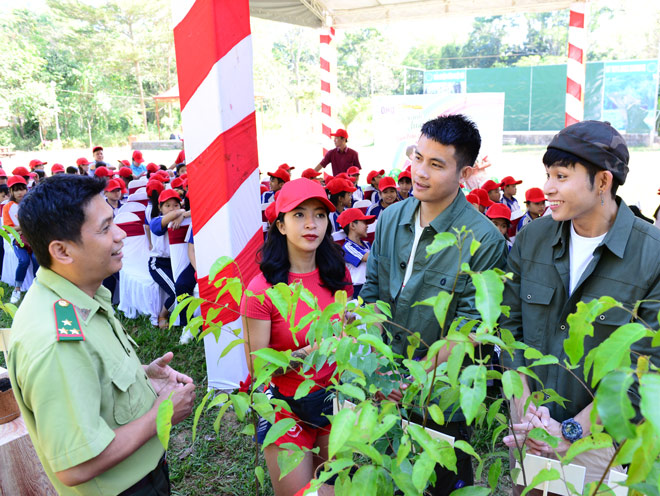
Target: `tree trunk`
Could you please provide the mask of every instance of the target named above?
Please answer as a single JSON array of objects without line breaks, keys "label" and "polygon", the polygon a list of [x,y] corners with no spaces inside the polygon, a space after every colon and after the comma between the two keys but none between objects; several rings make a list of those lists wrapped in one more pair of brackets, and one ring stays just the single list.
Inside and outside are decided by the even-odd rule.
[{"label": "tree trunk", "polygon": [[89,145],[90,149],[93,145],[92,142],[91,120],[87,119],[88,135]]},{"label": "tree trunk", "polygon": [[147,123],[146,108],[145,104],[144,95],[140,70],[140,63],[136,59],[135,64],[136,78],[138,86],[139,91],[140,103],[143,120],[143,125],[145,134],[147,131]]}]

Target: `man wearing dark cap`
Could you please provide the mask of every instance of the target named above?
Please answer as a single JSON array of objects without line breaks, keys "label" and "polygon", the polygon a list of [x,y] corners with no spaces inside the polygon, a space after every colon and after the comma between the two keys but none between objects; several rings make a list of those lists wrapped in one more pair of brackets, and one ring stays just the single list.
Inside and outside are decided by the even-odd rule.
[{"label": "man wearing dark cap", "polygon": [[109,169],[114,169],[114,167],[111,167],[108,163],[104,162],[104,150],[102,146],[94,146],[92,151],[93,153],[94,162],[90,163],[89,175],[93,176],[94,172],[97,167],[105,167]]},{"label": "man wearing dark cap", "polygon": [[[507,272],[513,273],[513,278],[506,284],[503,304],[510,306],[509,317],[502,317],[501,326],[511,331],[516,338],[546,354],[553,355],[563,362],[567,359],[563,344],[569,336],[568,315],[575,312],[578,301],[587,302],[605,295],[613,296],[628,310],[613,308],[599,315],[593,323],[593,337],[584,340],[585,356],[621,326],[634,320],[654,326],[660,306],[660,230],[636,217],[616,193],[618,187],[624,183],[628,172],[629,153],[623,137],[608,122],[584,121],[565,128],[552,139],[543,158],[547,173],[544,190],[552,215],[540,218],[520,231],[508,258]],[[594,391],[590,381],[584,381],[583,361],[570,372],[556,365],[533,368],[543,386],[521,374],[525,393],[512,401],[513,429],[520,441],[525,439],[525,434],[534,427],[542,428],[561,441],[556,450],[539,441],[527,439],[528,453],[552,456],[554,451],[563,455],[575,441],[590,434]],[[586,483],[600,479],[614,454],[614,446],[582,453],[572,462],[586,467]],[[531,393],[543,388],[551,388],[567,400],[563,406],[554,402],[536,408],[532,402],[525,412],[524,406]],[[660,348],[652,348],[650,338],[644,338],[631,346],[631,363],[635,369],[638,354],[648,355],[656,366],[660,366]],[[511,368],[530,364],[521,352],[513,357],[503,356],[504,365]],[[514,435],[508,435],[503,441],[511,448],[516,446]],[[644,300],[632,318],[632,310],[638,300]],[[631,399],[636,407],[640,397],[633,393]]]},{"label": "man wearing dark cap", "polygon": [[316,166],[314,170],[319,171],[331,162],[334,177],[340,173],[347,172],[349,168],[354,167],[361,168],[358,157],[358,153],[354,150],[347,147],[348,133],[343,129],[339,129],[331,135],[334,139],[335,148],[328,151],[320,163]]}]

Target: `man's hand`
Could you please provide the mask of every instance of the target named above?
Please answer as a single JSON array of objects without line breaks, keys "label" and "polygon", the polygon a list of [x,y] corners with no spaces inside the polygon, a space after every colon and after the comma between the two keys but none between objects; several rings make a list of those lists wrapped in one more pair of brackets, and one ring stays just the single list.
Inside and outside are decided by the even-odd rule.
[{"label": "man's hand", "polygon": [[[536,455],[546,455],[556,452],[562,454],[566,452],[572,444],[563,437],[561,423],[551,418],[547,407],[543,406],[537,407],[531,401],[526,413],[522,417],[521,422],[517,424],[513,424],[513,434],[505,436],[503,440],[504,444],[511,448],[515,448],[523,443],[528,447],[528,453]],[[557,447],[553,448],[545,442],[529,438],[528,435],[533,428],[539,428],[544,430],[554,437],[559,439],[559,443]]]},{"label": "man's hand", "polygon": [[189,384],[193,384],[192,378],[173,369],[168,365],[173,357],[173,352],[167,352],[165,355],[155,360],[147,366],[143,366],[147,375],[149,378],[154,389],[159,396],[162,391],[183,387]]},{"label": "man's hand", "polygon": [[155,405],[156,408],[173,393],[171,399],[173,406],[173,413],[171,421],[172,425],[176,425],[177,424],[189,416],[192,412],[196,395],[195,394],[195,385],[191,382],[184,385],[180,383],[177,386],[164,388],[159,395]]}]

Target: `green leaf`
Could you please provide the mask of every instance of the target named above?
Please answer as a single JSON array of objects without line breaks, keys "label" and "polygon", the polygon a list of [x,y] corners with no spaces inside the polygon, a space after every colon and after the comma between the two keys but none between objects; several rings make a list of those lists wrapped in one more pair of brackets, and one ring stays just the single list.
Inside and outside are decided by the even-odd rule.
[{"label": "green leaf", "polygon": [[[660,441],[655,435],[654,427],[649,422],[645,422],[637,427],[637,435],[642,439],[638,447],[633,451],[630,464],[628,468],[628,475],[627,482],[629,485],[648,481],[647,478],[653,469],[658,460],[660,452]],[[623,447],[624,447],[632,440],[627,440]],[[638,444],[634,442],[631,444]]]},{"label": "green leaf", "polygon": [[469,455],[474,457],[477,461],[481,461],[481,458],[470,444],[465,441],[461,440],[455,440],[454,444],[454,448],[460,449],[460,450]]},{"label": "green leaf", "polygon": [[232,341],[223,349],[223,350],[220,355],[219,358],[220,359],[227,355],[232,349],[241,344],[242,344],[246,343],[244,339],[236,339]]},{"label": "green leaf", "polygon": [[309,379],[305,379],[297,388],[294,396],[294,400],[297,400],[307,395],[309,392],[315,385],[315,381]]},{"label": "green leaf", "polygon": [[499,412],[504,399],[500,398],[492,403],[489,408],[488,410],[487,417],[487,423],[489,427],[491,426],[493,421],[496,417]]},{"label": "green leaf", "polygon": [[348,397],[356,399],[360,401],[364,401],[366,397],[364,391],[360,388],[352,384],[346,383],[338,384],[335,389]]},{"label": "green leaf", "polygon": [[159,439],[164,449],[167,450],[169,442],[172,425],[171,421],[173,414],[173,403],[170,398],[174,393],[172,392],[168,398],[162,401],[158,408],[156,421],[157,433]]},{"label": "green leaf", "polygon": [[467,425],[470,425],[475,417],[486,396],[487,380],[486,367],[481,365],[470,365],[465,368],[461,374],[460,380],[461,384],[460,389],[460,405],[465,417]]},{"label": "green leaf", "polygon": [[372,493],[377,486],[378,472],[373,465],[364,465],[358,469],[352,478],[352,493],[358,495],[366,495]]},{"label": "green leaf", "polygon": [[412,479],[411,472],[407,472],[402,469],[402,465],[397,464],[393,465],[391,474],[394,481],[399,489],[403,491],[405,496],[418,496],[420,493],[414,485]]},{"label": "green leaf", "polygon": [[428,411],[432,419],[436,424],[440,425],[444,425],[445,420],[444,417],[444,413],[442,409],[436,404],[430,404],[428,407]]},{"label": "green leaf", "polygon": [[333,418],[331,423],[332,427],[329,438],[328,445],[328,454],[329,458],[334,457],[337,452],[341,449],[351,436],[356,420],[356,414],[352,409],[344,408],[339,411]]},{"label": "green leaf", "polygon": [[488,481],[490,489],[494,492],[497,487],[501,473],[502,466],[502,462],[501,458],[497,458],[489,468],[488,473]]},{"label": "green leaf", "polygon": [[658,406],[658,400],[660,397],[660,375],[656,374],[645,374],[640,378],[639,392],[641,396],[640,407],[640,411],[655,430],[656,436],[660,437],[660,409]]},{"label": "green leaf", "polygon": [[547,481],[551,481],[560,479],[560,475],[558,471],[554,469],[545,469],[538,472],[527,487],[523,491],[520,496],[525,496],[526,494],[537,486]]},{"label": "green leaf", "polygon": [[209,281],[213,282],[218,274],[224,269],[232,263],[233,263],[233,258],[226,256],[221,256],[213,263],[209,270]]},{"label": "green leaf", "polygon": [[170,315],[169,322],[170,327],[174,326],[179,315],[188,305],[193,298],[192,296],[185,297],[180,303],[178,303]]},{"label": "green leaf", "polygon": [[384,356],[390,361],[394,361],[393,353],[390,347],[384,343],[380,337],[369,334],[363,334],[357,337],[357,341],[363,344],[369,345]]},{"label": "green leaf", "polygon": [[507,399],[511,399],[513,397],[521,398],[523,393],[523,386],[522,381],[517,371],[513,370],[506,370],[502,375],[502,382],[504,393]]},{"label": "green leaf", "polygon": [[[296,422],[293,418],[285,418],[272,425],[265,437],[263,445],[264,448],[277,440],[282,436],[288,431],[295,426]],[[279,458],[278,461],[279,464]]]},{"label": "green leaf", "polygon": [[587,303],[582,302],[578,302],[576,308],[576,312],[567,316],[567,323],[569,326],[569,336],[563,343],[564,349],[572,365],[577,365],[584,355],[584,339],[587,335],[593,337],[593,322],[598,315],[614,307],[619,305],[614,299],[608,296],[604,296],[600,298],[592,300]]},{"label": "green leaf", "polygon": [[292,291],[290,287],[283,283],[279,283],[269,288],[265,292],[284,320],[289,321],[289,314],[292,307]]},{"label": "green leaf", "polygon": [[236,415],[240,421],[244,421],[246,413],[250,405],[249,398],[246,393],[230,394]]},{"label": "green leaf", "polygon": [[458,380],[458,376],[461,371],[461,369],[464,359],[466,351],[466,347],[472,345],[466,345],[466,343],[460,342],[455,344],[450,353],[447,363],[447,375],[451,385],[456,385]]},{"label": "green leaf", "polygon": [[415,487],[419,491],[420,495],[426,487],[430,477],[434,470],[435,466],[435,462],[427,452],[423,451],[414,464],[412,474],[412,481]]},{"label": "green leaf", "polygon": [[196,431],[199,419],[204,408],[205,403],[208,399],[214,392],[213,390],[209,390],[203,398],[201,402],[196,409],[193,422],[192,433],[192,442],[194,443],[196,435]]},{"label": "green leaf", "polygon": [[452,294],[445,291],[441,291],[435,296],[431,297],[419,302],[415,302],[412,306],[414,307],[420,305],[429,306],[433,307],[433,311],[441,329],[444,329],[447,311],[453,297]]},{"label": "green leaf", "polygon": [[489,330],[493,330],[496,326],[501,313],[501,305],[503,297],[504,283],[496,272],[492,271],[488,271],[480,273],[470,273],[476,291],[475,296],[475,305],[477,309],[482,317],[482,321]]},{"label": "green leaf", "polygon": [[562,463],[570,463],[574,458],[576,456],[587,451],[611,447],[613,444],[612,439],[608,434],[602,433],[597,434],[593,434],[578,440],[571,444],[570,448],[566,453],[565,457],[562,458]]},{"label": "green leaf", "polygon": [[443,250],[448,247],[453,246],[457,244],[457,239],[455,235],[451,233],[447,232],[442,232],[436,234],[431,244],[426,247],[427,258],[432,255],[437,253]]},{"label": "green leaf", "polygon": [[475,486],[466,486],[453,491],[449,494],[452,496],[486,496],[490,493],[490,489],[485,487]]},{"label": "green leaf", "polygon": [[591,382],[593,388],[603,376],[614,369],[630,367],[631,363],[630,349],[633,343],[646,336],[646,328],[642,325],[638,323],[629,323],[620,327],[613,332],[599,345],[588,353],[585,359],[584,368],[584,374],[586,378],[593,363],[593,372]]},{"label": "green leaf", "polygon": [[259,483],[262,488],[264,487],[265,475],[264,469],[260,466],[256,466],[254,470],[256,476]]},{"label": "green leaf", "polygon": [[272,363],[280,367],[285,368],[289,366],[290,360],[285,353],[275,350],[271,348],[262,348],[251,353],[251,354],[260,358],[269,363]]},{"label": "green leaf", "polygon": [[389,304],[383,301],[379,300],[376,301],[376,306],[380,312],[381,312],[385,315],[391,320],[392,316],[391,309]]},{"label": "green leaf", "polygon": [[558,447],[559,439],[553,436],[543,429],[539,428],[534,428],[528,432],[528,436],[529,438],[543,442],[549,445],[550,447],[554,448]]},{"label": "green leaf", "polygon": [[628,395],[628,389],[632,385],[633,381],[632,373],[628,373],[621,371],[613,371],[606,375],[600,382],[597,390],[596,401],[596,407],[601,420],[607,431],[617,442],[622,442],[624,438],[634,437],[635,433],[634,427],[629,420],[634,417],[635,413]]},{"label": "green leaf", "polygon": [[277,462],[280,469],[280,480],[295,469],[302,462],[305,457],[305,452],[300,449],[296,450],[282,450],[278,453],[277,458]]},{"label": "green leaf", "polygon": [[480,246],[481,244],[479,241],[473,238],[470,245],[470,255],[473,256],[475,256],[474,255]]}]

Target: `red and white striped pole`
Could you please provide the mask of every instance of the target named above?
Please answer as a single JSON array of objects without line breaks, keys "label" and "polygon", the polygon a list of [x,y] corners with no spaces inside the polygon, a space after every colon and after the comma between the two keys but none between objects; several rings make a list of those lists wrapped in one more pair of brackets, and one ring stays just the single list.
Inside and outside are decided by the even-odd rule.
[{"label": "red and white striped pole", "polygon": [[[254,257],[263,240],[259,194],[259,178],[252,66],[252,49],[248,0],[172,0],[174,35],[186,156],[197,269],[200,297],[213,302],[218,290],[208,283],[211,266],[222,255],[234,258],[246,285],[259,270]],[[218,344],[211,334],[205,340],[209,386],[229,389],[247,376],[243,347],[238,346],[222,360],[222,367],[218,367],[219,352],[236,337],[229,331],[240,328],[241,323],[234,300],[227,293],[218,301],[233,308],[219,312],[217,319],[226,324]],[[229,265],[218,277],[232,277],[240,275],[235,265]],[[202,305],[203,316],[207,314],[212,305]]]},{"label": "red and white striped pole", "polygon": [[[323,136],[322,143],[327,143],[331,133],[336,130],[335,116],[337,111],[333,95],[336,94],[337,74],[337,55],[336,46],[334,41],[335,31],[333,27],[324,27],[320,36],[320,57],[321,79],[321,131]],[[323,146],[323,156],[329,151]]]},{"label": "red and white striped pole", "polygon": [[586,71],[586,51],[587,45],[586,16],[587,2],[573,2],[570,8],[568,43],[567,81],[566,92],[565,126],[584,120],[584,102]]}]

